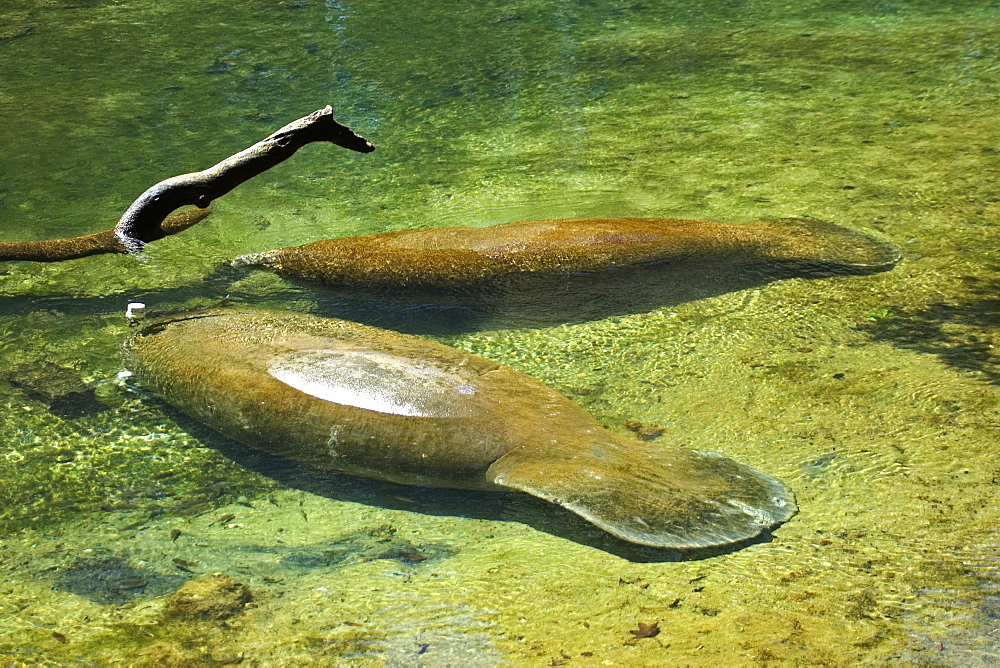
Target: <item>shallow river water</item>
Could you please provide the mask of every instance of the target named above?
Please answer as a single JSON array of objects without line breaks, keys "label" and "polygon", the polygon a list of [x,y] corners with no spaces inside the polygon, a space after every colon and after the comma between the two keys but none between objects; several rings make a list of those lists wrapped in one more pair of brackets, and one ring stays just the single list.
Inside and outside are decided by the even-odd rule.
[{"label": "shallow river water", "polygon": [[[987,0],[697,1],[536,0],[513,2],[276,0],[270,1],[0,0],[0,241],[70,237],[109,229],[133,199],[158,180],[209,166],[323,105],[378,147],[368,156],[316,144],[215,202],[209,219],[134,256],[106,255],[53,264],[0,262],[0,662],[5,664],[248,665],[503,665],[990,664],[1000,658],[1000,250],[1000,6]],[[624,435],[627,419],[664,427],[658,441],[722,453],[778,477],[794,490],[800,512],[764,540],[734,549],[692,553],[648,549],[620,542],[556,507],[524,496],[403,487],[319,471],[248,451],[130,386],[120,377],[125,303],[140,300],[158,309],[208,304],[228,295],[233,303],[352,317],[426,335],[539,378]],[[227,269],[233,256],[321,239],[400,229],[592,216],[654,216],[742,222],[789,216],[812,216],[891,240],[904,257],[892,271],[865,276],[785,280],[674,303],[545,322],[391,316],[267,274]],[[169,614],[169,599],[186,581],[221,572],[250,591],[240,613],[223,620]]]}]

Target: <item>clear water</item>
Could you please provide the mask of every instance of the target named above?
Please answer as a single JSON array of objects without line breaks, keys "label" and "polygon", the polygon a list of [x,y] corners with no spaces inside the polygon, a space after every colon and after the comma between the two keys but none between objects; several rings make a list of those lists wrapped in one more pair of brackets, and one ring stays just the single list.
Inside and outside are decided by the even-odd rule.
[{"label": "clear water", "polygon": [[[0,655],[6,663],[200,663],[427,665],[869,663],[986,664],[1000,655],[998,450],[1000,155],[1000,6],[988,1],[683,2],[348,2],[297,0],[264,3],[76,0],[0,1],[0,240],[66,237],[108,229],[138,193],[162,178],[206,167],[326,103],[378,147],[370,156],[314,145],[217,202],[207,222],[151,246],[143,258],[104,256],[53,265],[0,265],[0,396],[7,417],[0,426]],[[790,281],[601,321],[528,329],[492,328],[440,337],[546,381],[620,432],[626,418],[663,425],[665,440],[724,453],[777,476],[794,488],[802,511],[768,541],[733,552],[684,559],[626,547],[544,504],[518,497],[396,487],[311,471],[249,453],[118,382],[124,303],[139,296],[156,308],[205,303],[226,295],[255,304],[313,311],[323,296],[259,273],[232,283],[215,268],[241,254],[329,237],[407,228],[600,215],[646,215],[740,221],[804,214],[883,234],[900,246],[906,258],[894,271],[874,276]],[[224,623],[192,620],[159,624],[165,600],[185,579],[221,571],[251,587],[255,606]],[[24,369],[47,361],[69,370],[94,393],[88,410],[59,412],[24,390]],[[629,631],[656,620],[660,635],[639,639]]]}]

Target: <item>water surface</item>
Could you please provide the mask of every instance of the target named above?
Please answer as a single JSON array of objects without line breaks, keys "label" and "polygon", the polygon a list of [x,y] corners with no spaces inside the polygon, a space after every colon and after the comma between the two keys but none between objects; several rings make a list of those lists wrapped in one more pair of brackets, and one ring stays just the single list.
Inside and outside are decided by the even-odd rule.
[{"label": "water surface", "polygon": [[[986,664],[998,654],[998,461],[1000,146],[995,104],[1000,88],[1000,12],[994,2],[555,2],[284,2],[30,0],[0,5],[0,241],[70,236],[108,229],[141,191],[162,178],[207,167],[324,104],[378,147],[368,156],[317,144],[216,202],[207,222],[150,246],[142,258],[105,256],[51,265],[7,262],[0,267],[0,366],[0,398],[7,417],[0,426],[0,564],[0,655],[13,662],[206,662],[438,665],[849,663],[895,661],[937,664]],[[237,255],[338,236],[429,226],[485,225],[520,219],[626,215],[710,219],[733,223],[804,214],[884,236],[900,246],[905,260],[891,272],[869,276],[785,281],[601,320],[516,329],[497,321],[436,336],[541,379],[625,434],[625,419],[664,426],[661,440],[722,453],[777,476],[795,490],[801,512],[765,542],[718,554],[657,553],[621,544],[553,507],[524,497],[403,488],[312,471],[250,453],[120,382],[124,303],[139,297],[157,309],[210,302],[226,295],[252,306],[337,311],[326,295],[269,276],[216,271]],[[158,624],[165,600],[185,579],[222,571],[254,591],[254,606],[230,621]],[[71,410],[26,390],[25,370],[57,365],[91,393]],[[629,631],[657,621],[660,635],[639,639]]]}]

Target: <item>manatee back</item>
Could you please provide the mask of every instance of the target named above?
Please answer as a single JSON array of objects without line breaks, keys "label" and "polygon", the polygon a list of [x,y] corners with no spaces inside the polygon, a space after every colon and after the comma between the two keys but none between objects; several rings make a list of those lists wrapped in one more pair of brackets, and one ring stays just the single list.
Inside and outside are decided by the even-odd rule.
[{"label": "manatee back", "polygon": [[589,414],[539,381],[472,354],[417,337],[342,320],[268,310],[240,311],[218,309],[149,320],[126,341],[124,361],[139,383],[190,416],[244,444],[311,465],[404,484],[486,490],[500,489],[485,473],[496,460],[513,449],[543,449],[555,442],[571,442],[602,428]]},{"label": "manatee back", "polygon": [[238,257],[233,264],[268,269],[287,277],[309,279],[336,286],[416,288],[483,288],[553,277],[606,274],[632,268],[662,266],[703,275],[706,265],[716,273],[740,273],[752,266],[790,274],[871,273],[891,268],[899,259],[898,250],[882,239],[820,220],[805,218],[784,218],[737,226],[708,221],[661,218],[593,218],[521,221],[482,228],[458,227],[407,230],[323,240],[295,247],[281,248]]},{"label": "manatee back", "polygon": [[[345,321],[270,311],[217,311],[165,322],[151,322],[127,341],[124,361],[139,383],[195,419],[244,444],[316,466],[400,483],[479,489],[496,489],[483,475],[488,467],[512,446],[494,416],[510,388],[518,389],[527,402],[541,403],[535,385],[547,398],[548,388],[485,359],[426,340]],[[498,398],[495,384],[504,385]]]}]

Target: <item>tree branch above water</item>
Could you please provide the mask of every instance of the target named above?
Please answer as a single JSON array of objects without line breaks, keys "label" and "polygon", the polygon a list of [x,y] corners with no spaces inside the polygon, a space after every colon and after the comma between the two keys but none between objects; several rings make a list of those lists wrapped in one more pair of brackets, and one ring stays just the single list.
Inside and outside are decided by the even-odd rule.
[{"label": "tree branch above water", "polygon": [[[375,149],[371,143],[334,119],[332,108],[328,106],[286,125],[259,142],[205,170],[173,177],[160,182],[146,190],[126,211],[112,230],[74,238],[19,242],[0,242],[0,261],[24,260],[46,262],[69,260],[104,253],[138,253],[148,243],[182,231],[208,216],[205,207],[244,182],[284,161],[308,143],[326,141],[356,152],[367,153]],[[175,209],[192,204],[200,208],[173,214]]]}]

